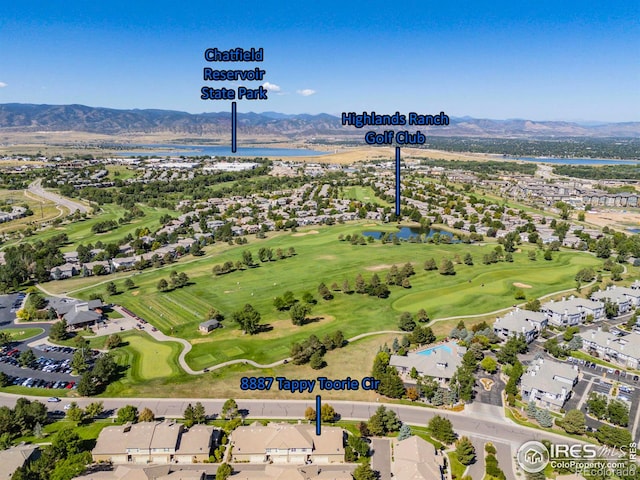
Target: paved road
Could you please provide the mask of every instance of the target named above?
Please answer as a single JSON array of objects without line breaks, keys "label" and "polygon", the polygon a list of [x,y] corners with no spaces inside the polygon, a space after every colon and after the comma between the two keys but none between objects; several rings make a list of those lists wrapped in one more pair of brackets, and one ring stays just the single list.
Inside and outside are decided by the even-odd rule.
[{"label": "paved road", "polygon": [[41,184],[42,180],[41,179],[37,179],[28,186],[28,191],[32,194],[46,199],[52,201],[58,205],[63,206],[70,210],[72,213],[78,210],[82,213],[88,213],[90,209],[86,206],[80,203],[76,202],[44,189]]}]

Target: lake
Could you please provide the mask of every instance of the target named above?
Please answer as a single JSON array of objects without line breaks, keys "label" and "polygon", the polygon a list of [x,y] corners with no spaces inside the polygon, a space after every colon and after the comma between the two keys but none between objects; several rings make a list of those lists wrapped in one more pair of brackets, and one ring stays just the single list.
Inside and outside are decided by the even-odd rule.
[{"label": "lake", "polygon": [[530,162],[543,163],[574,165],[627,165],[634,166],[640,164],[640,160],[609,159],[579,158],[560,158],[538,157],[502,157],[511,160],[518,160]]},{"label": "lake", "polygon": [[118,152],[118,155],[125,156],[153,156],[157,157],[172,156],[182,156],[186,157],[207,156],[256,157],[285,157],[308,156],[319,156],[331,153],[326,151],[318,151],[303,149],[273,148],[251,147],[238,147],[236,152],[232,154],[230,146],[190,145],[160,144],[142,144],[140,145],[117,145],[121,148],[137,148],[141,150],[137,151],[128,151]]},{"label": "lake", "polygon": [[386,233],[389,233],[395,235],[400,239],[407,240],[413,237],[426,234],[426,238],[434,237],[432,236],[437,233],[443,236],[447,236],[451,239],[451,243],[457,242],[457,240],[453,240],[453,233],[436,229],[432,229],[426,230],[414,227],[402,227],[395,232],[391,231],[390,232],[376,231],[364,231],[362,236],[371,237],[378,240]]}]

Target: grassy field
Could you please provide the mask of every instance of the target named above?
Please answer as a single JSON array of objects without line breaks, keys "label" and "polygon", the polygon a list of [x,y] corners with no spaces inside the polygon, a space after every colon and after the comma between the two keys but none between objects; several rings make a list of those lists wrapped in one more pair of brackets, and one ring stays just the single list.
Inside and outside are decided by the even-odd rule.
[{"label": "grassy field", "polygon": [[165,214],[169,214],[173,216],[177,216],[176,212],[168,209],[154,208],[138,205],[145,212],[145,216],[141,218],[137,218],[126,224],[120,225],[111,231],[100,234],[96,234],[91,231],[92,226],[97,223],[109,220],[117,220],[125,214],[126,210],[119,206],[112,204],[102,206],[103,213],[98,216],[82,221],[77,221],[70,224],[48,229],[31,238],[34,240],[45,240],[61,233],[66,233],[69,238],[69,243],[60,249],[64,252],[71,251],[76,249],[78,244],[96,243],[98,241],[105,243],[109,243],[120,239],[129,234],[135,235],[135,229],[147,227],[153,229],[160,227],[159,221],[160,217]]},{"label": "grassy field", "polygon": [[[253,240],[246,246],[215,245],[205,258],[193,259],[170,268],[188,273],[191,281],[189,286],[168,292],[157,292],[156,285],[161,278],[168,278],[169,269],[151,271],[133,276],[138,289],[125,291],[122,280],[115,281],[122,293],[106,300],[122,304],[166,333],[188,339],[194,346],[186,359],[193,368],[199,369],[231,359],[250,358],[263,364],[287,357],[292,342],[304,340],[311,334],[321,336],[341,329],[347,338],[365,332],[397,329],[398,316],[404,311],[415,313],[422,307],[434,318],[487,313],[514,304],[515,283],[520,282],[530,286],[524,292],[530,298],[573,286],[575,273],[585,266],[598,267],[601,262],[590,255],[573,252],[557,252],[552,261],[529,261],[527,256],[529,245],[514,254],[514,262],[482,265],[481,256],[491,251],[495,245],[444,245],[420,244],[382,245],[378,243],[358,247],[336,240],[339,234],[357,233],[367,228],[362,224],[316,228],[298,233],[283,233],[264,240]],[[345,279],[353,286],[359,272],[368,281],[375,271],[383,281],[392,264],[402,265],[409,261],[413,263],[416,273],[411,279],[412,288],[391,287],[390,299],[380,299],[358,294],[348,295],[336,290],[333,301],[320,300],[311,313],[313,320],[304,326],[293,326],[287,312],[279,312],[273,306],[273,298],[290,289],[299,299],[306,290],[317,297],[317,286],[321,281],[330,287],[335,281],[340,287]],[[245,335],[228,319],[223,322],[225,327],[203,336],[196,328],[213,306],[227,317],[247,303],[251,304],[262,314],[262,323],[268,325],[268,331],[253,336]],[[261,264],[257,267],[220,276],[211,274],[211,266],[228,260],[239,261],[243,250],[248,249],[257,257],[257,249],[263,246],[287,249],[293,245],[298,255],[287,259]],[[442,276],[436,271],[426,272],[422,268],[425,259],[461,256],[471,251],[476,266],[456,265],[456,276]],[[93,293],[104,293],[104,285],[92,286],[88,286],[76,295],[86,299]],[[80,280],[104,282],[104,278]]]},{"label": "grassy field", "polygon": [[34,337],[38,335],[45,330],[41,328],[25,328],[23,329],[0,329],[0,332],[7,332],[10,336],[13,341],[22,341]]},{"label": "grassy field", "polygon": [[31,224],[38,224],[44,221],[48,221],[69,213],[67,209],[63,207],[57,208],[54,202],[27,193],[23,190],[6,190],[0,189],[0,201],[20,205],[27,204],[34,213],[33,215],[0,224],[0,233],[6,233],[22,229]]},{"label": "grassy field", "polygon": [[387,206],[391,206],[390,204],[377,196],[371,187],[352,186],[344,189],[343,193],[342,198],[356,200],[365,203],[376,203],[381,206],[385,207]]}]

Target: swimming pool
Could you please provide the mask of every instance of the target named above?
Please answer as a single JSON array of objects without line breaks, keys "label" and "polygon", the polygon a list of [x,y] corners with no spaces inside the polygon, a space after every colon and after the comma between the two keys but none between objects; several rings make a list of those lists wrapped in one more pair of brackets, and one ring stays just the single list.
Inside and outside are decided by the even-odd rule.
[{"label": "swimming pool", "polygon": [[444,352],[448,354],[452,354],[452,350],[450,346],[446,345],[439,345],[437,346],[431,347],[421,351],[415,353],[422,355],[429,355],[433,352],[438,350],[442,350]]}]

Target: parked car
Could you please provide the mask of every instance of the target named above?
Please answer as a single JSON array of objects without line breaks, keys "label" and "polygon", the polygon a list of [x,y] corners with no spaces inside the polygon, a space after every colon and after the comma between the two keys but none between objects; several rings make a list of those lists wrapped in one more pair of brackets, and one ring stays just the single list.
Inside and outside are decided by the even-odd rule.
[{"label": "parked car", "polygon": [[49,402],[56,403],[61,401],[60,398],[56,397],[49,397],[47,401]]}]

